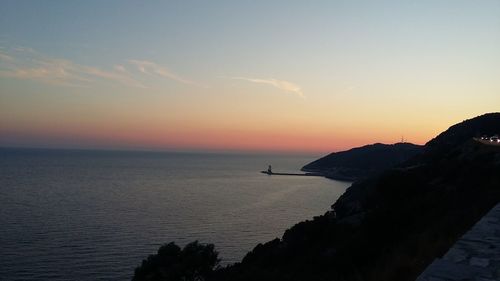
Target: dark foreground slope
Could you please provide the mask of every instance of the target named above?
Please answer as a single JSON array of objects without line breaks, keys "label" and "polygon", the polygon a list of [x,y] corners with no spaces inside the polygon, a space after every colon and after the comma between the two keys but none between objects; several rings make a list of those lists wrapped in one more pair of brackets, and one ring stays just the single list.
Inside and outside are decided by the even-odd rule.
[{"label": "dark foreground slope", "polygon": [[[500,146],[491,146],[474,141],[473,137],[478,133],[490,134],[500,132],[500,113],[482,115],[456,125],[426,144],[424,153],[398,167],[352,185],[342,197],[332,206],[332,210],[309,221],[301,222],[286,231],[282,238],[258,245],[239,263],[213,271],[200,280],[236,281],[241,280],[349,280],[355,281],[390,280],[400,281],[413,280],[436,257],[445,253],[450,246],[493,206],[500,201]],[[171,279],[146,279],[139,278],[135,280],[175,280]]]},{"label": "dark foreground slope", "polygon": [[500,147],[481,144],[471,139],[477,134],[492,134],[500,131],[500,113],[485,115],[457,124],[428,143],[424,154],[408,164],[355,184],[332,206],[333,210],[310,221],[299,223],[287,231],[282,238],[258,246],[244,258],[242,262],[219,272],[218,280],[412,280],[436,257],[441,255],[468,229],[496,203],[500,201]]},{"label": "dark foreground slope", "polygon": [[377,143],[351,149],[346,151],[336,152],[329,154],[304,166],[301,170],[309,172],[318,172],[324,174],[328,177],[341,180],[355,180],[384,170],[395,166],[413,157],[422,151],[424,147],[410,143],[383,144]]}]

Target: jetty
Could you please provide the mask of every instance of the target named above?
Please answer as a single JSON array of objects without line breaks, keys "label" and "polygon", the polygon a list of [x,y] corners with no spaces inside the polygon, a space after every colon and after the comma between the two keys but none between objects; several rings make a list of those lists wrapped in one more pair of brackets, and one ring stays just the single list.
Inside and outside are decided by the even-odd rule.
[{"label": "jetty", "polygon": [[309,176],[324,177],[324,174],[318,173],[286,173],[274,172],[273,173],[272,168],[270,164],[267,170],[265,170],[261,171],[261,173],[269,175],[288,176]]},{"label": "jetty", "polygon": [[321,177],[325,176],[323,174],[315,173],[279,173],[264,171],[262,171],[260,172],[269,175],[289,176],[314,176]]}]

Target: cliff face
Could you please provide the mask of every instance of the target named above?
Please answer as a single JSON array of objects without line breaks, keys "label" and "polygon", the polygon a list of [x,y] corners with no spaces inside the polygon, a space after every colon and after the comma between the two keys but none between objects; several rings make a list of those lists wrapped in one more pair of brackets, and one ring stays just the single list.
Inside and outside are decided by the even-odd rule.
[{"label": "cliff face", "polygon": [[301,170],[309,172],[319,172],[324,174],[328,177],[341,180],[354,180],[365,177],[395,166],[413,157],[418,154],[423,150],[421,146],[409,143],[383,144],[378,143],[355,148],[345,151],[332,153],[323,157],[304,166]]},{"label": "cliff face", "polygon": [[353,184],[339,200],[332,206],[332,210],[309,221],[301,222],[285,232],[282,239],[277,239],[257,246],[238,264],[217,271],[215,280],[412,280],[436,257],[445,253],[449,247],[493,206],[500,201],[500,146],[487,145],[474,141],[473,137],[479,134],[500,134],[500,113],[494,113],[480,116],[453,126],[426,144],[424,152],[410,160],[378,175]]}]

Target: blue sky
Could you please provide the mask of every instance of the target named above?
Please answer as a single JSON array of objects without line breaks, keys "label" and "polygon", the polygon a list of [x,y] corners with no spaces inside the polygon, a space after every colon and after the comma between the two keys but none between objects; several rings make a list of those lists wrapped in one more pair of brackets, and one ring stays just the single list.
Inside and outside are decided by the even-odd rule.
[{"label": "blue sky", "polygon": [[[67,146],[86,146],[90,140],[94,146],[110,146],[109,138],[103,131],[123,130],[152,135],[162,126],[172,128],[159,137],[162,141],[153,143],[124,134],[112,140],[113,145],[170,148],[177,148],[180,144],[168,140],[172,135],[185,136],[176,142],[205,135],[209,142],[191,142],[187,147],[209,148],[224,138],[241,143],[236,149],[267,149],[264,144],[275,138],[290,138],[289,150],[299,149],[302,142],[315,143],[304,150],[327,150],[374,141],[397,140],[402,133],[420,144],[455,122],[499,108],[500,44],[500,1],[2,1],[0,12],[0,97],[4,120],[0,125],[5,136],[0,145],[50,145],[51,141],[70,135]],[[82,135],[67,128],[83,126],[90,132]],[[308,129],[296,134],[289,133],[296,126]],[[248,143],[241,140],[257,135],[261,137]],[[150,124],[156,124],[147,132],[139,132]],[[59,130],[48,132],[55,121]]]}]

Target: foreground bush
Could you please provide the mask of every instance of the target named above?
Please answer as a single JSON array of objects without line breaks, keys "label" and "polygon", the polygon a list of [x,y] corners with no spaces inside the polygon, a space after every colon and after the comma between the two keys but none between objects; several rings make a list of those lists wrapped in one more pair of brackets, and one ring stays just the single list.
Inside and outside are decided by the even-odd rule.
[{"label": "foreground bush", "polygon": [[150,255],[147,259],[143,260],[141,265],[135,271],[132,281],[203,281],[210,277],[219,262],[218,255],[214,248],[214,244],[201,244],[195,241],[188,244],[182,249],[173,242],[164,245],[159,248],[158,253],[154,255]]}]

